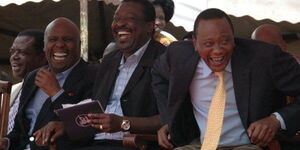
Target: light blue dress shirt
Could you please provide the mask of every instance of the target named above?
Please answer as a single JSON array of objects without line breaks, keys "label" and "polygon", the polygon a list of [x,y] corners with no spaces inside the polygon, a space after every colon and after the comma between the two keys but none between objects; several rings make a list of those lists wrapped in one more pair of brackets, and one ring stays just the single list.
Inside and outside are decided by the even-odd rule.
[{"label": "light blue dress shirt", "polygon": [[[124,56],[122,57],[119,68],[119,73],[115,83],[114,88],[109,100],[106,108],[105,111],[106,114],[115,114],[119,116],[123,116],[123,113],[120,100],[124,90],[126,88],[127,84],[131,77],[139,62],[146,50],[149,44],[150,40],[147,41],[142,47],[138,49],[135,53],[128,57],[126,61],[125,60]],[[113,133],[100,133],[96,134],[94,139],[97,140],[105,139],[118,140],[122,140],[124,135],[124,134],[128,134],[128,132],[117,132]]]}]

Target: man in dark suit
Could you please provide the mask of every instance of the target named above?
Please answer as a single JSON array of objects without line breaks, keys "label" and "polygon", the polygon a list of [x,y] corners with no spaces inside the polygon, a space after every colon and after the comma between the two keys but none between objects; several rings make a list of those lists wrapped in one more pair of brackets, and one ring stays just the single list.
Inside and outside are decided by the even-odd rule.
[{"label": "man in dark suit", "polygon": [[[189,150],[193,149],[198,150],[209,136],[206,137],[206,129],[211,127],[206,126],[210,110],[209,110],[218,80],[216,76],[222,72],[224,78],[226,98],[225,102],[224,115],[221,128],[220,137],[216,143],[217,149],[250,150],[258,150],[265,146],[271,141],[278,130],[282,129],[292,135],[300,128],[300,123],[299,119],[300,113],[300,68],[295,59],[287,53],[283,52],[279,47],[256,41],[241,39],[235,39],[233,34],[234,32],[232,24],[227,14],[218,9],[209,9],[200,13],[195,21],[193,43],[189,42],[179,42],[172,44],[168,47],[167,52],[154,64],[153,71],[153,86],[162,117],[163,122],[166,123],[158,132],[160,146],[167,148],[177,147],[178,150]],[[281,106],[284,101],[284,95],[296,96],[295,103],[285,106]],[[161,111],[165,109],[168,111]]]},{"label": "man in dark suit", "polygon": [[43,50],[44,46],[44,32],[39,30],[33,29],[26,29],[28,30],[21,31],[15,39],[10,49],[10,60],[13,77],[17,78],[22,79],[22,81],[13,85],[12,87],[10,99],[9,121],[8,122],[8,134],[14,126],[14,120],[19,107],[19,98],[22,90],[23,80],[26,75],[30,72],[42,66],[46,65],[47,61]]},{"label": "man in dark suit", "polygon": [[[103,150],[134,149],[128,148],[122,146],[123,135],[130,133],[156,133],[160,126],[160,120],[158,114],[157,106],[154,97],[151,85],[151,69],[155,59],[164,52],[165,47],[161,44],[152,39],[154,28],[155,12],[154,8],[150,2],[146,0],[124,0],[116,10],[112,24],[112,31],[116,44],[117,50],[106,55],[97,69],[97,76],[93,90],[92,99],[100,101],[105,111],[105,114],[89,114],[89,119],[88,123],[93,127],[100,131],[90,141],[89,145],[85,145],[81,150],[88,150],[99,149]],[[43,135],[52,135],[51,138],[47,137],[44,143],[54,142],[57,136],[61,136],[63,125],[58,123],[47,127]]]},{"label": "man in dark suit", "polygon": [[13,131],[5,138],[0,140],[0,149],[8,147],[12,150],[23,150],[29,147],[31,150],[42,149],[49,149],[46,147],[39,147],[35,144],[33,134],[34,132],[45,125],[52,120],[57,120],[57,116],[55,115],[54,110],[62,107],[61,104],[70,103],[76,103],[81,100],[90,97],[93,79],[93,68],[80,59],[80,41],[79,30],[75,24],[66,18],[58,18],[51,22],[47,27],[45,31],[45,47],[44,49],[49,66],[46,66],[40,69],[34,71],[29,74],[24,81],[23,88],[20,99],[20,108]]}]

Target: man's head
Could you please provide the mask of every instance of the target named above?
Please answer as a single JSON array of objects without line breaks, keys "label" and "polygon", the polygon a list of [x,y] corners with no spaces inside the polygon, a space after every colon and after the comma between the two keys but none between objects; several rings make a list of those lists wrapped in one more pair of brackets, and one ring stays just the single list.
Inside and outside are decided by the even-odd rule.
[{"label": "man's head", "polygon": [[33,70],[46,64],[46,62],[45,55],[43,51],[44,45],[43,38],[44,40],[44,34],[42,31],[33,29],[28,29],[30,30],[25,30],[19,33],[17,37],[15,39],[10,49],[10,61],[12,69],[12,72],[14,77],[23,78],[29,72]]},{"label": "man's head", "polygon": [[45,46],[44,51],[45,51],[49,66],[52,71],[56,73],[62,72],[73,66],[80,58],[80,35],[78,27],[71,21],[69,19],[65,18],[58,18],[47,25],[45,32],[45,39],[44,37]]},{"label": "man's head", "polygon": [[275,25],[268,24],[264,24],[256,28],[253,32],[251,36],[252,39],[261,41],[272,44],[279,46],[282,50],[287,51],[287,45],[285,41],[284,41],[282,37],[282,33],[279,27]]},{"label": "man's head", "polygon": [[207,9],[199,14],[196,19],[194,26],[193,42],[195,49],[199,54],[203,60],[213,72],[217,72],[224,71],[231,58],[232,53],[235,45],[234,40],[234,35],[233,26],[230,19],[226,13],[218,9]]},{"label": "man's head", "polygon": [[142,46],[152,37],[154,29],[155,11],[153,5],[147,0],[124,0],[119,6],[116,11],[113,20],[112,25],[111,25],[114,38],[115,39],[117,48],[121,50],[126,58],[132,54],[136,51]]}]

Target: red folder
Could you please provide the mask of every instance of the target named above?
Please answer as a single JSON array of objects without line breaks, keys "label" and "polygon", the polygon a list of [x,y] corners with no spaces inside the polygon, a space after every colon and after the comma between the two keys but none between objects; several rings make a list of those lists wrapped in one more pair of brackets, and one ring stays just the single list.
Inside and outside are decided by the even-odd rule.
[{"label": "red folder", "polygon": [[85,138],[91,138],[99,131],[87,124],[87,118],[88,120],[87,114],[92,113],[104,113],[103,108],[101,104],[98,100],[93,100],[95,101],[87,102],[89,103],[80,104],[66,108],[55,110],[56,113],[64,124],[68,138],[71,140],[79,140]]}]

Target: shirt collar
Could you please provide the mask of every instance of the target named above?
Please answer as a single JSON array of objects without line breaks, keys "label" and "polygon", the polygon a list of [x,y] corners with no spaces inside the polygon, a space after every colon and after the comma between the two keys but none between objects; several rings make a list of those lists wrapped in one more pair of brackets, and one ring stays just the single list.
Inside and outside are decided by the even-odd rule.
[{"label": "shirt collar", "polygon": [[[208,77],[212,72],[212,71],[205,62],[201,59],[200,58],[199,67],[202,68],[202,76],[204,77]],[[232,72],[231,65],[231,59],[225,68],[225,71],[230,73]]]},{"label": "shirt collar", "polygon": [[[127,63],[127,61],[131,62],[134,61],[139,62],[139,61],[143,55],[146,50],[146,48],[147,48],[149,44],[151,39],[149,39],[146,43],[133,54],[128,57],[126,61]],[[120,64],[121,65],[123,65],[125,63],[125,59],[123,54]]]},{"label": "shirt collar", "polygon": [[62,78],[66,78],[73,69],[80,61],[80,59],[78,59],[78,61],[72,66],[66,70],[62,72],[56,74],[56,77],[57,79]]}]

